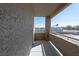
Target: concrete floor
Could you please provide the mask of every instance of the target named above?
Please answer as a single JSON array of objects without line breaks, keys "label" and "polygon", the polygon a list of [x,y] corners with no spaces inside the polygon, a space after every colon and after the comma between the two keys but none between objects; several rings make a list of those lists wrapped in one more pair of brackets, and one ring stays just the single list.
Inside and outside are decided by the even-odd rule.
[{"label": "concrete floor", "polygon": [[54,49],[56,48],[52,46],[49,42],[50,41],[39,40],[38,41],[34,41],[33,46],[32,44],[32,49],[31,49],[29,57],[30,56],[60,56],[56,49]]},{"label": "concrete floor", "polygon": [[33,45],[32,43],[32,48],[30,52],[30,55],[28,56],[43,56],[42,47],[42,41],[34,41]]}]

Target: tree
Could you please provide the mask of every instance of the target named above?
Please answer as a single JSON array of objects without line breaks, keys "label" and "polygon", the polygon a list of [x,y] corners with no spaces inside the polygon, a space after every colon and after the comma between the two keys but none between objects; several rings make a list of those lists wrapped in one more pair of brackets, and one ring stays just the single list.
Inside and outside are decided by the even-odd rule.
[{"label": "tree", "polygon": [[74,27],[76,28],[74,29],[79,30],[79,26],[78,25]]},{"label": "tree", "polygon": [[60,25],[58,24],[54,25],[56,26]]},{"label": "tree", "polygon": [[71,25],[67,25],[65,28],[65,29],[70,30],[72,30],[72,26]]}]

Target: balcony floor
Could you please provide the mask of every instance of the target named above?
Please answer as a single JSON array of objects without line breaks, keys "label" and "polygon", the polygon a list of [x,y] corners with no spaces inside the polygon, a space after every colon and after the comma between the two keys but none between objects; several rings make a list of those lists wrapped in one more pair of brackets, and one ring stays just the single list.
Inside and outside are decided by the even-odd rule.
[{"label": "balcony floor", "polygon": [[34,41],[33,46],[32,44],[32,48],[30,52],[30,56],[43,56],[42,48],[41,43],[41,41]]},{"label": "balcony floor", "polygon": [[57,52],[53,46],[48,42],[50,41],[41,40],[37,40],[39,41],[34,41],[32,45],[32,49],[31,49],[29,57],[30,56],[59,56],[58,52]]}]

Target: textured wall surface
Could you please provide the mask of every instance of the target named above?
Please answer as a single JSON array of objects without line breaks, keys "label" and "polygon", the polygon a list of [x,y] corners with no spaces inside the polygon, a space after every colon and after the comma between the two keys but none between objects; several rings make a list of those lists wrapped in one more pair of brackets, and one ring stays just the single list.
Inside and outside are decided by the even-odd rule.
[{"label": "textured wall surface", "polygon": [[37,40],[45,40],[45,33],[35,33],[34,35],[34,39]]},{"label": "textured wall surface", "polygon": [[31,6],[28,4],[0,4],[0,55],[7,55],[5,56],[10,55],[12,56],[13,54],[14,56],[17,55],[29,55],[30,50],[32,45],[33,35],[33,16]]}]

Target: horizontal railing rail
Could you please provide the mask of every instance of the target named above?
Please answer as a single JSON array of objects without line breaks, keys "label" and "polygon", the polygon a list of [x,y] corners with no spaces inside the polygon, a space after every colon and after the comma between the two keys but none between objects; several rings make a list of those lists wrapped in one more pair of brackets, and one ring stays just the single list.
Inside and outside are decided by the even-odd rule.
[{"label": "horizontal railing rail", "polygon": [[55,35],[59,35],[63,36],[67,38],[67,40],[72,39],[79,41],[79,39],[67,36],[64,35],[59,33],[54,33]]}]

